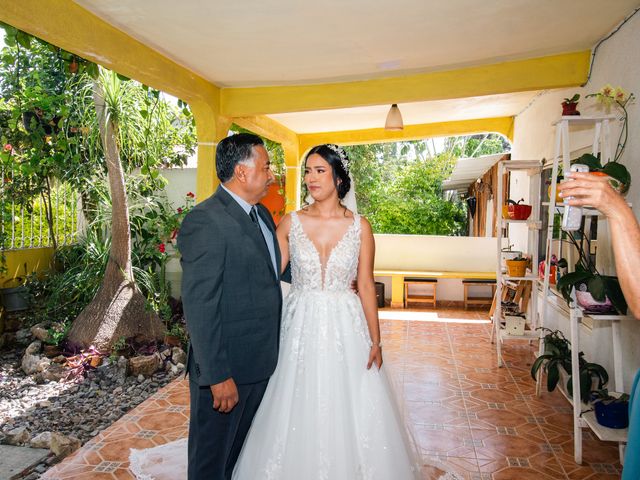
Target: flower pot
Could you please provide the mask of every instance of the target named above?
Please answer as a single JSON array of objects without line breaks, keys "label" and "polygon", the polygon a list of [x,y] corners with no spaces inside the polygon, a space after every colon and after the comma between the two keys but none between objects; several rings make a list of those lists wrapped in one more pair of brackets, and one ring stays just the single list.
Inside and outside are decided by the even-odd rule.
[{"label": "flower pot", "polygon": [[628,192],[630,184],[624,184],[619,180],[609,176],[605,172],[599,171],[594,171],[592,172],[588,172],[592,175],[606,177],[608,177],[608,181],[612,188],[625,197]]},{"label": "flower pot", "polygon": [[518,277],[524,277],[526,273],[527,260],[506,260],[507,270],[509,276]]},{"label": "flower pot", "polygon": [[[559,194],[560,192],[558,186],[559,188],[559,184],[560,183],[556,184],[556,198],[555,203],[557,204],[561,204],[563,203],[563,199]],[[548,188],[548,197],[550,201],[551,199],[551,193],[552,185],[549,185]]]},{"label": "flower pot", "polygon": [[595,415],[598,423],[606,427],[616,429],[623,429],[628,427],[629,423],[629,403],[624,401],[620,402],[613,402],[606,404],[602,401],[599,401],[594,404]]},{"label": "flower pot", "polygon": [[565,116],[571,116],[580,115],[580,113],[577,109],[577,103],[569,103],[563,102],[562,105],[562,115]]},{"label": "flower pot", "polygon": [[607,296],[604,301],[598,301],[594,299],[590,292],[588,292],[586,284],[581,284],[575,288],[577,305],[590,312],[597,313],[610,313],[616,310]]},{"label": "flower pot", "polygon": [[[550,265],[549,283],[552,285],[556,284],[558,272],[557,271],[557,265]],[[545,260],[539,261],[538,275],[540,280],[543,280],[545,271],[546,264]]]},{"label": "flower pot", "polygon": [[14,312],[26,310],[28,309],[27,289],[23,286],[19,286],[17,287],[0,289],[0,299],[4,307],[7,312]]},{"label": "flower pot", "polygon": [[510,219],[517,220],[524,220],[528,219],[531,213],[532,209],[532,205],[520,204],[508,204],[508,215]]}]

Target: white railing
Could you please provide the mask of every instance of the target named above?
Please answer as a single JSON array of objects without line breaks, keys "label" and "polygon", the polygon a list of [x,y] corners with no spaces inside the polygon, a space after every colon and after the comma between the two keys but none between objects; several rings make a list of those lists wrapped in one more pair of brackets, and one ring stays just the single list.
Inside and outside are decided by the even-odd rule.
[{"label": "white railing", "polygon": [[[5,216],[0,216],[0,239],[4,238],[4,250],[35,248],[52,246],[52,239],[45,212],[46,208],[41,196],[37,196],[27,205],[16,202],[15,198],[11,198],[8,187],[14,180],[13,171],[0,168],[0,213],[6,212]],[[67,245],[75,242],[77,238],[78,223],[77,214],[78,194],[70,185],[56,182],[51,184],[51,205],[53,224],[53,230],[58,246]]]}]

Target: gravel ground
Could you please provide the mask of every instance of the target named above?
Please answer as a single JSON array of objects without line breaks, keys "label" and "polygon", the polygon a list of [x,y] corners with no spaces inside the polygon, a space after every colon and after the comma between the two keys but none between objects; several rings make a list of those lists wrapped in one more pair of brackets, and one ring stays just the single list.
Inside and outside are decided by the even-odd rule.
[{"label": "gravel ground", "polygon": [[[44,432],[55,432],[68,436],[76,437],[83,444],[179,375],[179,373],[161,371],[148,378],[142,376],[134,377],[126,377],[121,369],[115,364],[107,362],[94,370],[89,371],[86,378],[73,382],[49,382],[35,379],[24,374],[20,367],[21,358],[23,350],[0,352],[0,432],[0,441],[4,440],[7,432],[23,427],[27,430],[29,441],[23,442],[28,446],[31,439]],[[38,478],[56,460],[50,458],[48,463],[40,464],[24,478],[31,480]]]}]

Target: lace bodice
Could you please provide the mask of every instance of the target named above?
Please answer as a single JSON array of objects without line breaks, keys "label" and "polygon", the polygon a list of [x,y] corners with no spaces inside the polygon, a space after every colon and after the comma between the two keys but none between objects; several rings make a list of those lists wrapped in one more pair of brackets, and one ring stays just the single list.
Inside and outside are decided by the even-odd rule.
[{"label": "lace bodice", "polygon": [[289,247],[292,277],[292,288],[296,290],[314,290],[337,291],[349,290],[352,282],[356,278],[359,257],[361,224],[359,215],[354,215],[354,220],[343,236],[330,252],[325,265],[321,261],[320,254],[313,243],[304,231],[297,213],[293,211],[291,227],[289,234]]}]

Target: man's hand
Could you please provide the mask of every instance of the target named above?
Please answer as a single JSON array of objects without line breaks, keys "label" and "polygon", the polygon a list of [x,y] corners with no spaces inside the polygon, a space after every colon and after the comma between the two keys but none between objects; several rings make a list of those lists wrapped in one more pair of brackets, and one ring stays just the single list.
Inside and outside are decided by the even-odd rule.
[{"label": "man's hand", "polygon": [[213,408],[221,413],[229,413],[239,401],[239,397],[237,388],[233,378],[228,378],[228,379],[220,383],[210,386],[213,397]]},{"label": "man's hand", "polygon": [[367,369],[370,369],[374,362],[379,370],[381,367],[383,362],[382,355],[382,351],[380,345],[371,345],[370,353],[367,365]]}]

